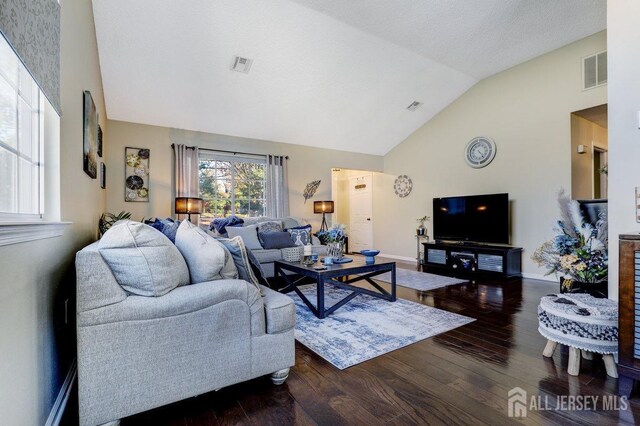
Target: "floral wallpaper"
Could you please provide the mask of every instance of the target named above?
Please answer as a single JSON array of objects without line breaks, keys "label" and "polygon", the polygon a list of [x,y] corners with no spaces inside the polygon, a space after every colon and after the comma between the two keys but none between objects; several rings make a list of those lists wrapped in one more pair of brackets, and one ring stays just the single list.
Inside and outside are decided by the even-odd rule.
[{"label": "floral wallpaper", "polygon": [[61,114],[60,103],[60,6],[57,0],[0,0],[0,30],[12,46],[58,113]]}]

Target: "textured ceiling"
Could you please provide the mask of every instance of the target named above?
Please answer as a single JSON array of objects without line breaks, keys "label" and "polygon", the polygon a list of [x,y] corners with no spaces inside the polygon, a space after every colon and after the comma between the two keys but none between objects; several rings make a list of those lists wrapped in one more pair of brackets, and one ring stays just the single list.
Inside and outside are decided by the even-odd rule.
[{"label": "textured ceiling", "polygon": [[602,30],[606,28],[606,0],[347,0],[292,0],[297,3],[310,7],[347,24],[397,44],[450,67],[479,80]]},{"label": "textured ceiling", "polygon": [[[604,29],[606,2],[586,0],[468,0],[464,1],[414,0],[358,1],[314,0],[192,0],[186,3],[170,0],[92,0],[107,112],[110,119],[374,154],[385,154],[482,78],[596,32]],[[229,69],[235,54],[255,60],[248,75],[234,72]],[[425,103],[413,113],[404,109],[415,100]]]}]

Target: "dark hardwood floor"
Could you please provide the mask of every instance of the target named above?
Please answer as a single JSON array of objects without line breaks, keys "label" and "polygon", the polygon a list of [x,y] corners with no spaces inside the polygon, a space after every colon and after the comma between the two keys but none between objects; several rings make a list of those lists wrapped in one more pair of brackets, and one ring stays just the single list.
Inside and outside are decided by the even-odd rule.
[{"label": "dark hardwood floor", "polygon": [[[526,418],[516,420],[507,417],[507,392],[517,386],[548,401],[549,407],[555,407],[557,395],[585,395],[604,396],[617,394],[617,380],[606,375],[602,359],[596,355],[593,361],[583,360],[580,377],[567,376],[568,351],[564,348],[557,351],[551,360],[541,356],[546,341],[538,334],[536,312],[540,297],[557,291],[558,285],[548,282],[524,279],[508,282],[472,282],[421,293],[398,286],[398,297],[475,318],[475,322],[341,371],[296,342],[296,364],[284,386],[273,386],[268,378],[257,379],[131,417],[121,421],[124,426],[147,425],[300,424],[338,425],[343,424],[443,424],[499,425],[519,423],[577,425],[640,424],[640,399],[632,399],[626,411],[529,411]],[[399,263],[400,267],[411,268],[416,266]]]}]

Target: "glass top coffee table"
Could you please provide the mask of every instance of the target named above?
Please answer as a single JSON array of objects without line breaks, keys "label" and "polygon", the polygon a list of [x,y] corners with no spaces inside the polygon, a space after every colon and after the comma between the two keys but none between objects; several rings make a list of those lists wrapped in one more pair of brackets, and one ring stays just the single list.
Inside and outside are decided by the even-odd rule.
[{"label": "glass top coffee table", "polygon": [[[295,291],[308,308],[313,312],[316,317],[323,319],[354,298],[359,294],[364,294],[393,302],[396,300],[396,262],[383,262],[372,264],[368,264],[356,258],[351,263],[328,265],[317,263],[310,266],[297,262],[275,261],[274,266],[275,277],[283,277],[287,285],[281,292]],[[347,296],[329,308],[325,308],[324,291],[326,283],[342,289],[352,291]],[[299,289],[298,285],[303,285],[304,278],[311,278],[316,281],[317,291],[317,299],[315,307]],[[391,272],[391,293],[371,279],[386,272]],[[359,281],[365,281],[375,289],[376,291],[351,285]],[[313,266],[327,266],[326,270],[316,270]],[[293,273],[302,276],[294,279],[287,272]]]}]

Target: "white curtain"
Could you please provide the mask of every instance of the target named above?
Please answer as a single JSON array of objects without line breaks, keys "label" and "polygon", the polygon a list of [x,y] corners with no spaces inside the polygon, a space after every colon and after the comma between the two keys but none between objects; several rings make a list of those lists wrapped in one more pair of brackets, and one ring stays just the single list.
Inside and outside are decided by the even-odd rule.
[{"label": "white curtain", "polygon": [[[175,174],[175,197],[199,197],[199,151],[197,146],[191,147],[181,144],[174,144],[175,162],[174,161]],[[187,215],[177,215],[177,219],[182,219],[187,218]]]},{"label": "white curtain", "polygon": [[280,218],[289,216],[289,205],[287,171],[287,157],[283,156],[267,155],[266,162],[265,187],[265,196],[266,200],[265,215],[274,218]]}]

